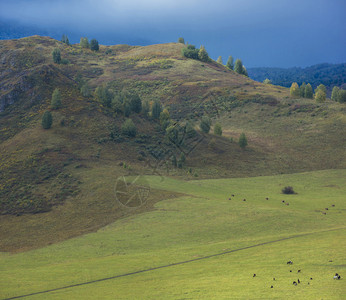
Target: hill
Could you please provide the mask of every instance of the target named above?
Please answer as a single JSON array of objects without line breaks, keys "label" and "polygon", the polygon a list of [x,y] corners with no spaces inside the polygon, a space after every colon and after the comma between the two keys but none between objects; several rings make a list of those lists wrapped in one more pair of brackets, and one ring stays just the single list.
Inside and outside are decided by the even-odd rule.
[{"label": "hill", "polygon": [[290,87],[293,82],[297,82],[300,86],[303,82],[310,83],[314,89],[321,84],[325,85],[330,94],[333,87],[337,86],[345,89],[346,85],[346,63],[338,64],[329,64],[325,63],[323,64],[319,64],[304,68],[300,68],[296,67],[292,68],[249,68],[248,71],[249,76],[254,80],[261,82],[267,78],[270,79],[273,84],[286,87]]},{"label": "hill", "polygon": [[[0,194],[1,224],[10,224],[8,234],[17,232],[17,238],[2,238],[1,250],[20,251],[40,247],[91,231],[95,231],[121,217],[151,209],[155,203],[167,197],[178,197],[179,193],[164,194],[155,189],[147,205],[130,211],[114,198],[115,184],[120,177],[130,175],[160,175],[190,180],[210,178],[259,176],[327,169],[346,168],[345,142],[343,135],[346,120],[345,105],[328,100],[322,104],[308,99],[291,99],[287,88],[262,84],[236,73],[213,61],[205,62],[181,57],[182,44],[174,43],[142,47],[125,45],[101,46],[98,52],[84,49],[77,45],[67,45],[48,37],[33,36],[23,39],[0,41],[0,152]],[[96,97],[94,91],[101,86],[114,98],[138,95],[143,103],[158,101],[170,114],[173,138],[162,129],[162,124],[144,113],[131,113],[130,117],[138,129],[135,138],[124,135],[121,129],[126,117]],[[222,126],[223,136],[203,133],[198,129],[202,116],[209,116],[214,126],[218,121]],[[56,87],[62,92],[62,107],[57,110],[50,107],[51,96]],[[41,116],[47,109],[53,114],[53,127],[47,131],[41,127]],[[64,64],[54,64],[51,52],[56,48],[60,49]],[[247,148],[241,149],[236,141],[243,131],[250,142]],[[179,166],[172,165],[172,158],[180,159],[183,152],[185,159]],[[81,86],[87,84],[92,93],[81,93]],[[35,234],[28,236],[27,231]]]}]

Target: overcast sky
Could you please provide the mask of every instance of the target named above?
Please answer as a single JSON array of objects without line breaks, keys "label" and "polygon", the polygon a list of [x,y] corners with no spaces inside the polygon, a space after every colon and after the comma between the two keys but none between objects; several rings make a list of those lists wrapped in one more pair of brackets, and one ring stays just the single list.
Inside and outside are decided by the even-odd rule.
[{"label": "overcast sky", "polygon": [[184,37],[186,41],[197,46],[204,45],[212,58],[216,59],[221,54],[225,63],[229,55],[242,59],[245,66],[250,67],[262,66],[275,67],[289,67],[298,66],[303,67],[323,62],[336,63],[346,62],[346,0],[149,0],[6,0],[0,0],[0,21],[5,22],[14,21],[31,28],[32,34],[44,31],[59,39],[64,32],[72,42],[78,42],[81,36],[98,39],[101,44],[121,44],[144,45],[176,41],[180,37]]}]

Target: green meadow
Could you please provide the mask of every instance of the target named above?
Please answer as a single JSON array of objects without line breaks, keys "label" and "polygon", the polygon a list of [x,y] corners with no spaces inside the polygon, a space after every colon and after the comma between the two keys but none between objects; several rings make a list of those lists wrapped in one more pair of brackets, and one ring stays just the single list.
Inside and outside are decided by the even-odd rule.
[{"label": "green meadow", "polygon": [[[182,197],[157,202],[154,210],[121,219],[95,232],[43,248],[15,254],[0,253],[0,298],[5,299],[30,294],[22,299],[342,299],[346,297],[345,273],[346,249],[346,170],[324,170],[296,174],[243,178],[184,181],[165,177],[149,176],[142,178],[151,188],[182,193]],[[284,186],[292,186],[297,194],[285,195],[280,192]],[[336,272],[342,275],[342,280],[334,280],[333,276]],[[54,291],[39,294],[35,293],[53,289]],[[291,283],[299,279],[300,283],[296,286]],[[77,284],[83,284],[73,287],[58,289]],[[294,265],[286,264],[291,259]],[[129,274],[141,270],[145,272]],[[123,274],[127,276],[111,278]]]}]

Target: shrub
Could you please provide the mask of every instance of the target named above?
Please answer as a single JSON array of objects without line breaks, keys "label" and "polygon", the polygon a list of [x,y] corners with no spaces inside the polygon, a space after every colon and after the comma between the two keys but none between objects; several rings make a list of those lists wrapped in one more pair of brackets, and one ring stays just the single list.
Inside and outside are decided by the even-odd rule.
[{"label": "shrub", "polygon": [[182,50],[182,55],[187,58],[196,59],[198,59],[199,49],[196,49],[194,45],[187,45],[187,47],[184,47]]},{"label": "shrub", "polygon": [[83,84],[80,90],[82,95],[85,97],[90,97],[91,95],[91,90],[88,84],[89,83],[84,83],[86,84]]},{"label": "shrub", "polygon": [[265,84],[271,84],[271,80],[267,78],[262,82]]},{"label": "shrub", "polygon": [[121,130],[123,135],[125,135],[131,137],[135,137],[137,132],[136,126],[135,125],[131,119],[127,119],[122,125]]},{"label": "shrub", "polygon": [[244,149],[248,144],[247,139],[245,135],[245,133],[242,133],[239,138],[239,139],[238,143],[241,148]]},{"label": "shrub", "polygon": [[129,99],[129,103],[132,111],[136,113],[140,113],[142,109],[142,102],[138,94],[132,94],[127,96]]},{"label": "shrub", "polygon": [[152,106],[151,115],[153,119],[159,119],[160,117],[160,115],[162,111],[162,107],[160,102],[156,100],[153,104]]},{"label": "shrub", "polygon": [[42,117],[42,121],[41,123],[43,128],[46,129],[50,129],[52,125],[53,120],[52,115],[50,111],[45,111]]},{"label": "shrub", "polygon": [[143,101],[142,106],[142,113],[144,116],[148,116],[150,109],[150,105],[148,100],[144,100],[146,101]]},{"label": "shrub", "polygon": [[287,186],[283,188],[282,191],[283,194],[295,194],[295,193],[292,186]]},{"label": "shrub", "polygon": [[61,95],[60,90],[56,88],[53,92],[52,95],[51,104],[51,108],[53,109],[57,109],[61,107],[62,105],[61,99]]},{"label": "shrub", "polygon": [[216,123],[214,127],[214,134],[217,135],[222,136],[222,129],[221,124],[217,123]]},{"label": "shrub", "polygon": [[203,116],[200,124],[200,129],[205,133],[209,133],[211,124],[211,121],[209,117],[205,116]]},{"label": "shrub", "polygon": [[167,130],[166,129],[170,123],[170,115],[167,109],[164,109],[160,114],[160,123],[163,130]]},{"label": "shrub", "polygon": [[178,40],[178,44],[179,43],[185,44],[184,38],[182,37],[181,36]]}]

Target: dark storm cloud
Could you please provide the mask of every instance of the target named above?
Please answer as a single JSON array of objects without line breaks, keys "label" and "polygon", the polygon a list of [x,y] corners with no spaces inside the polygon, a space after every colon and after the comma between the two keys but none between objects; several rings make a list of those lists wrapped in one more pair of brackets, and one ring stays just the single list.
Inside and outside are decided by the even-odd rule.
[{"label": "dark storm cloud", "polygon": [[11,0],[0,0],[0,19],[20,22],[24,25],[33,26],[49,31],[56,30],[57,34],[66,33],[76,43],[80,36],[96,37],[103,44],[129,43],[142,45],[175,41],[181,35],[188,41],[198,46],[205,45],[211,56],[216,59],[220,54],[225,61],[229,55],[241,58],[246,66],[304,66],[322,62],[346,62],[345,18],[346,6],[344,0],[259,0],[149,0],[145,1],[133,0],[101,0],[95,1],[61,0],[51,1],[33,0],[29,1]]}]

